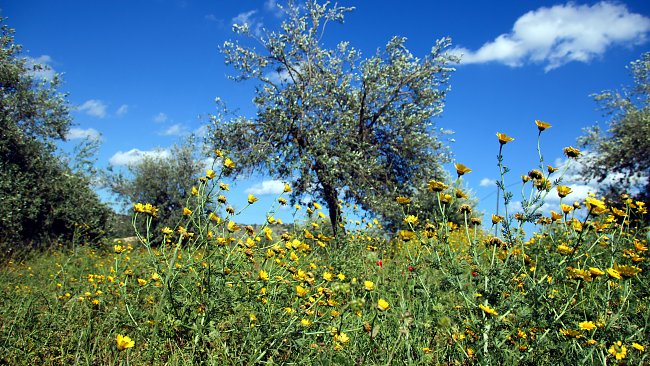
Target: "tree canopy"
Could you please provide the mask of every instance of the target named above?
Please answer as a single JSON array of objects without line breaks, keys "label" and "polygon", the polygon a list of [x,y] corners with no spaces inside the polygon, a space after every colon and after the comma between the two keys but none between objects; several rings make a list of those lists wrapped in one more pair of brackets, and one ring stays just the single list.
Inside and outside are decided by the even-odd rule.
[{"label": "tree canopy", "polygon": [[226,113],[215,117],[210,136],[214,147],[228,152],[238,163],[236,173],[247,174],[256,171],[265,171],[273,177],[292,182],[293,200],[308,194],[327,204],[332,225],[335,232],[341,220],[339,199],[359,204],[365,209],[378,215],[395,210],[395,196],[409,194],[426,180],[445,177],[441,164],[449,160],[448,150],[436,134],[432,118],[442,113],[450,73],[454,70],[450,65],[458,61],[455,56],[445,52],[451,41],[446,38],[436,41],[430,52],[422,58],[415,57],[406,47],[406,38],[395,37],[389,40],[385,47],[370,58],[362,59],[361,53],[346,42],[341,42],[333,49],[325,48],[323,39],[327,24],[334,22],[343,22],[344,14],[352,9],[309,1],[302,7],[290,1],[284,10],[285,19],[278,31],[254,32],[247,24],[233,26],[234,31],[245,38],[241,41],[227,41],[222,48],[226,62],[239,72],[231,78],[238,81],[257,80],[254,102],[258,110],[253,118],[240,117],[228,119]]},{"label": "tree canopy", "polygon": [[151,221],[151,230],[154,240],[162,239],[161,229],[166,226],[173,228],[177,226],[182,216],[182,212],[191,193],[193,185],[200,173],[203,166],[197,156],[197,146],[193,136],[189,136],[182,144],[174,146],[168,156],[146,156],[141,160],[127,166],[127,172],[110,171],[106,178],[106,182],[111,191],[116,194],[125,207],[131,209],[135,203],[151,204],[159,209],[156,220]]},{"label": "tree canopy", "polygon": [[[103,234],[110,210],[100,202],[98,197],[90,187],[93,172],[88,170],[83,161],[74,168],[69,167],[69,158],[57,153],[56,142],[63,140],[72,123],[66,95],[57,91],[60,81],[57,76],[47,80],[38,75],[46,66],[34,64],[21,56],[21,46],[14,43],[13,32],[0,18],[2,25],[0,32],[0,132],[0,212],[0,245],[4,244],[11,249],[21,246],[38,246],[49,240],[61,237],[69,239],[80,233],[85,233],[84,240],[96,238]],[[87,158],[90,149],[85,148],[82,158]]]},{"label": "tree canopy", "polygon": [[607,130],[604,132],[596,126],[586,130],[586,134],[580,138],[581,145],[592,151],[584,160],[584,167],[583,172],[587,178],[594,178],[603,184],[601,188],[601,193],[611,196],[617,196],[623,193],[633,194],[639,200],[649,203],[650,197],[650,53],[645,53],[637,60],[632,62],[629,67],[633,78],[633,87],[620,90],[605,91],[594,96],[595,100],[600,103],[610,119]]}]

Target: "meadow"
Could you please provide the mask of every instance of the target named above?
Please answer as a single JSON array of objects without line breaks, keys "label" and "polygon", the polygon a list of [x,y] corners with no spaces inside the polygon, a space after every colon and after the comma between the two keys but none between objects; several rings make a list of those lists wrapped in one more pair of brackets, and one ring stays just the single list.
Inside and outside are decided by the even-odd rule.
[{"label": "meadow", "polygon": [[[643,364],[648,363],[650,283],[648,279],[646,205],[622,193],[617,202],[591,196],[580,202],[563,202],[571,189],[562,184],[563,169],[546,166],[540,157],[539,167],[521,175],[522,210],[509,213],[514,194],[506,190],[505,179],[512,180],[502,155],[512,139],[500,133],[493,142],[498,155],[501,216],[496,211],[487,223],[466,203],[458,206],[464,222],[448,222],[453,201],[462,199],[462,176],[472,170],[458,163],[451,182],[429,181],[429,193],[438,197],[438,207],[427,215],[410,211],[411,199],[405,196],[394,197],[404,210],[402,226],[391,233],[373,219],[348,222],[345,235],[333,236],[323,208],[316,202],[290,208],[296,213],[292,230],[283,230],[273,215],[286,201],[291,188],[288,184],[259,229],[237,223],[238,211],[229,205],[227,173],[237,161],[216,151],[214,167],[198,178],[178,225],[153,234],[148,229],[161,210],[144,202],[133,203],[134,237],[128,240],[107,240],[101,244],[63,243],[49,250],[5,262],[0,274],[0,364],[15,365],[85,364],[90,365],[146,365],[339,364],[343,365],[596,364]],[[560,195],[558,211],[542,212],[542,205],[549,195]],[[563,151],[570,161],[581,153],[570,146]],[[539,135],[550,126],[537,124]],[[255,196],[248,196],[249,205],[257,204]],[[355,208],[341,202],[344,212]]]}]

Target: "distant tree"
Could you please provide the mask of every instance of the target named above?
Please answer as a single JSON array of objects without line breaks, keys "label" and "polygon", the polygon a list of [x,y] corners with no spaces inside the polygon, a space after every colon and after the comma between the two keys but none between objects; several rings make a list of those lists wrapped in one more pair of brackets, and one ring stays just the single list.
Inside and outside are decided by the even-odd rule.
[{"label": "distant tree", "polygon": [[339,198],[359,204],[366,210],[381,215],[395,209],[395,196],[408,194],[423,181],[445,176],[440,164],[448,161],[448,151],[436,134],[432,119],[442,112],[449,74],[454,70],[448,65],[458,60],[444,51],[451,43],[448,39],[438,40],[424,59],[416,58],[405,48],[405,39],[396,37],[390,40],[384,50],[363,61],[359,52],[342,41],[333,50],[323,47],[323,34],[329,22],[343,22],[344,14],[353,9],[323,4],[310,0],[303,6],[290,1],[285,9],[286,16],[279,31],[253,32],[247,24],[234,26],[235,32],[256,41],[255,45],[245,45],[230,41],[224,43],[222,50],[227,63],[240,72],[233,79],[239,81],[253,79],[259,82],[254,100],[257,107],[256,117],[250,119],[239,117],[227,121],[223,114],[215,117],[210,136],[215,148],[226,150],[237,160],[237,173],[246,174],[263,169],[273,177],[292,182],[294,200],[306,194],[327,203],[331,223],[335,232],[342,219]]},{"label": "distant tree", "polygon": [[[596,126],[586,129],[586,133],[579,140],[582,146],[593,152],[583,159],[584,165],[583,174],[589,178],[596,178],[599,182],[604,183],[606,179],[610,183],[601,185],[601,193],[610,196],[617,196],[623,193],[629,193],[636,192],[636,199],[641,200],[648,203],[650,198],[650,53],[644,53],[640,59],[631,63],[629,67],[633,77],[634,84],[632,88],[618,91],[606,91],[594,96],[595,100],[600,103],[610,118],[607,131],[603,132]],[[619,177],[612,181],[611,177]]]},{"label": "distant tree", "polygon": [[166,226],[173,228],[178,224],[194,183],[202,172],[203,166],[197,156],[197,144],[192,136],[179,145],[175,145],[168,156],[146,156],[141,160],[127,166],[127,172],[118,172],[110,170],[106,181],[112,192],[116,194],[126,209],[132,209],[134,203],[150,203],[158,208],[158,218],[152,221],[151,229],[155,239],[161,238],[160,229]]},{"label": "distant tree", "polygon": [[14,43],[13,32],[0,18],[2,25],[0,32],[0,233],[0,244],[12,250],[20,246],[30,248],[42,245],[54,239],[70,239],[83,233],[83,240],[93,240],[103,235],[107,218],[110,212],[90,187],[94,172],[88,169],[87,159],[93,154],[95,142],[90,141],[84,145],[77,155],[72,159],[57,152],[56,141],[64,140],[65,135],[72,123],[66,96],[57,91],[60,82],[59,78],[45,79],[38,75],[46,66],[36,65],[21,56],[21,46]]}]

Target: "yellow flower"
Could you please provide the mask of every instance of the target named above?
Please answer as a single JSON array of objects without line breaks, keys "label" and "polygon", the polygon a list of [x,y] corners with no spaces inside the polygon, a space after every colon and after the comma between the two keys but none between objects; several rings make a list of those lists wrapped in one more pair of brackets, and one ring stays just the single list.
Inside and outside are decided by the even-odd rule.
[{"label": "yellow flower", "polygon": [[368,291],[370,291],[374,290],[375,287],[373,282],[371,281],[364,281],[364,289]]},{"label": "yellow flower", "polygon": [[223,163],[223,166],[228,169],[233,169],[235,168],[235,164],[230,158],[226,158]]},{"label": "yellow flower", "polygon": [[580,156],[581,154],[581,152],[577,149],[573,147],[569,146],[571,147],[565,147],[563,150],[564,153],[567,157],[572,158],[576,158]]},{"label": "yellow flower", "polygon": [[449,187],[445,184],[439,181],[434,180],[430,180],[428,183],[428,190],[431,192],[440,192],[448,188]]},{"label": "yellow flower", "polygon": [[191,189],[191,195],[193,196],[197,196],[198,194],[198,190],[194,185]]},{"label": "yellow flower", "polygon": [[457,171],[457,174],[459,177],[463,175],[472,171],[471,169],[462,164],[456,162],[455,167]]},{"label": "yellow flower", "polygon": [[419,221],[417,217],[413,215],[407,215],[403,220],[405,224],[416,226],[418,222]]},{"label": "yellow flower", "polygon": [[644,347],[641,345],[635,342],[633,342],[632,345],[632,347],[641,352],[644,352]]},{"label": "yellow flower", "polygon": [[560,333],[564,335],[564,336],[576,338],[576,339],[581,338],[583,337],[581,333],[579,331],[571,329],[566,329],[562,328],[561,330],[560,328]]},{"label": "yellow flower", "polygon": [[561,198],[563,198],[572,193],[572,191],[570,187],[566,186],[557,186],[556,188],[558,196]]},{"label": "yellow flower", "polygon": [[493,308],[487,305],[480,304],[479,306],[481,310],[485,313],[489,315],[498,315],[498,312]]},{"label": "yellow flower", "polygon": [[116,340],[117,344],[117,349],[120,351],[126,350],[126,349],[134,347],[134,342],[131,338],[127,336],[123,336],[122,334],[117,334]]},{"label": "yellow flower", "polygon": [[267,281],[269,280],[269,276],[268,272],[264,270],[260,270],[259,273],[259,279],[263,281]]},{"label": "yellow flower", "polygon": [[573,206],[567,205],[563,203],[561,204],[561,208],[563,212],[563,213],[567,214],[571,212],[573,210]]},{"label": "yellow flower", "polygon": [[547,170],[549,174],[551,174],[560,169],[555,167],[554,167],[550,165],[547,165]]},{"label": "yellow flower", "polygon": [[291,186],[287,183],[285,183],[284,186],[283,192],[286,193],[288,193],[292,191]]},{"label": "yellow flower", "polygon": [[585,200],[585,204],[592,214],[598,215],[606,211],[607,209],[605,203],[602,201],[591,197],[587,197]]},{"label": "yellow flower", "polygon": [[590,267],[589,270],[592,275],[597,276],[604,275],[605,273],[605,272],[598,268],[594,267]]},{"label": "yellow flower", "polygon": [[333,274],[330,272],[324,272],[323,275],[323,279],[324,279],[329,282],[332,281],[333,278]]},{"label": "yellow flower", "polygon": [[381,298],[378,300],[377,307],[380,311],[385,311],[389,309],[390,307],[389,303],[385,300],[382,298]]},{"label": "yellow flower", "polygon": [[411,199],[406,197],[401,196],[397,196],[399,197],[396,197],[396,202],[399,204],[407,204],[411,203]]},{"label": "yellow flower", "polygon": [[498,133],[496,134],[501,145],[503,145],[514,140],[514,138],[512,138],[502,133]]},{"label": "yellow flower", "polygon": [[552,127],[551,126],[549,123],[541,121],[542,120],[535,120],[535,122],[537,126],[539,131],[541,132],[548,128]]},{"label": "yellow flower", "polygon": [[218,224],[219,222],[220,224],[221,220],[214,212],[210,212],[208,216],[208,219]]},{"label": "yellow flower", "polygon": [[596,327],[596,325],[591,321],[584,321],[579,323],[579,327],[580,329],[589,331],[595,329]]},{"label": "yellow flower", "polygon": [[307,295],[308,291],[307,289],[299,285],[295,287],[297,295],[300,297],[303,297]]},{"label": "yellow flower", "polygon": [[301,325],[305,327],[308,327],[313,323],[309,320],[304,318],[302,319],[301,320]]},{"label": "yellow flower", "polygon": [[183,209],[183,215],[185,216],[189,216],[193,213],[192,212],[189,208],[185,207]]},{"label": "yellow flower", "polygon": [[618,272],[621,275],[627,277],[632,277],[641,272],[642,272],[642,269],[638,267],[634,266],[626,265],[619,265],[615,264],[614,266],[614,270]]},{"label": "yellow flower", "polygon": [[622,343],[621,341],[617,341],[612,344],[608,350],[609,353],[617,359],[615,360],[621,360],[625,358],[626,357],[627,349]]},{"label": "yellow flower", "polygon": [[257,199],[254,195],[250,194],[248,196],[248,202],[249,204],[253,204],[254,202],[258,201],[258,197]]},{"label": "yellow flower", "polygon": [[206,171],[206,176],[208,179],[212,179],[216,177],[216,174],[214,170],[210,169]]},{"label": "yellow flower", "polygon": [[138,277],[137,281],[140,287],[141,286],[145,286],[147,283],[147,281],[143,279],[139,278]]},{"label": "yellow flower", "polygon": [[239,226],[233,221],[229,221],[227,225],[227,229],[228,231],[233,232],[240,230],[240,226]]},{"label": "yellow flower", "polygon": [[608,274],[612,277],[616,279],[621,279],[621,274],[616,270],[612,268],[609,268],[606,270]]},{"label": "yellow flower", "polygon": [[348,337],[346,333],[342,332],[334,336],[334,340],[344,344],[349,342],[350,338]]},{"label": "yellow flower", "polygon": [[503,216],[499,215],[492,214],[491,219],[492,217],[492,223],[495,225],[502,221],[504,218]]}]

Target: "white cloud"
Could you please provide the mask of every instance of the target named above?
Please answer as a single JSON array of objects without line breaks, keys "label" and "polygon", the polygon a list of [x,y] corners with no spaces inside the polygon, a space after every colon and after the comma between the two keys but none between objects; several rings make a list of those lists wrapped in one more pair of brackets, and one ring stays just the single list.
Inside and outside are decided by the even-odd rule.
[{"label": "white cloud", "polygon": [[93,140],[98,140],[101,135],[97,130],[91,128],[85,129],[75,128],[71,128],[65,136],[66,140],[84,139],[87,138]]},{"label": "white cloud", "polygon": [[592,5],[578,5],[570,2],[564,5],[556,5],[552,7],[543,7],[525,14],[516,21],[511,32],[499,35],[495,40],[485,43],[480,49],[473,51],[463,48],[456,48],[453,53],[462,54],[462,64],[497,62],[513,67],[520,66],[527,63],[540,63],[545,65],[545,70],[548,71],[572,61],[588,62],[594,58],[602,56],[608,48],[618,44],[628,46],[644,43],[650,30],[650,19],[640,14],[630,13],[625,5],[602,1]]},{"label": "white cloud", "polygon": [[146,151],[139,150],[134,148],[126,152],[119,151],[112,156],[109,160],[109,163],[114,166],[122,166],[127,165],[136,164],[140,161],[145,157],[169,158],[171,155],[170,151],[165,149],[158,149]]},{"label": "white cloud", "polygon": [[264,3],[264,8],[268,11],[272,13],[275,17],[279,18],[283,16],[284,12],[278,5],[276,0],[266,0]]},{"label": "white cloud", "polygon": [[31,69],[29,72],[35,79],[45,80],[49,81],[53,79],[56,73],[51,64],[53,62],[52,58],[48,55],[42,55],[36,58],[26,57],[26,68]]},{"label": "white cloud", "polygon": [[90,99],[92,100],[88,100],[78,107],[78,110],[87,114],[94,117],[101,118],[106,117],[107,113],[107,105],[100,100]]},{"label": "white cloud", "polygon": [[245,25],[249,25],[250,27],[252,20],[253,16],[257,13],[257,10],[249,10],[251,11],[241,13],[236,16],[232,19],[232,24]]},{"label": "white cloud", "polygon": [[168,116],[165,113],[161,112],[159,113],[153,117],[153,121],[157,123],[162,123],[167,121],[168,120]]},{"label": "white cloud", "polygon": [[244,192],[256,195],[278,195],[283,192],[284,188],[284,182],[277,180],[267,180],[260,183],[253,185]]},{"label": "white cloud", "polygon": [[[606,186],[615,184],[625,176],[621,173],[610,173],[601,183],[596,179],[586,179],[581,172],[584,166],[584,162],[595,159],[595,152],[583,151],[581,157],[577,160],[559,158],[554,162],[556,167],[560,167],[560,171],[564,169],[565,164],[569,164],[565,173],[561,184],[570,187],[573,192],[564,199],[564,202],[583,201],[588,195],[588,193],[595,193],[599,191],[599,186]],[[634,187],[643,187],[650,178],[648,173],[638,172],[631,180]],[[555,192],[551,192],[547,197],[547,201],[552,202],[559,202],[559,198]],[[638,193],[637,191],[627,192],[633,194]]]},{"label": "white cloud", "polygon": [[266,0],[264,3],[264,7],[268,10],[274,10],[277,6],[276,1],[274,0]]},{"label": "white cloud", "polygon": [[180,124],[174,124],[166,129],[166,130],[162,132],[162,135],[167,136],[180,136],[186,133],[187,131],[186,127]]},{"label": "white cloud", "polygon": [[128,105],[124,104],[122,104],[117,110],[116,112],[117,116],[122,116],[128,113],[129,107]]},{"label": "white cloud", "polygon": [[196,128],[193,132],[196,136],[202,138],[206,136],[209,130],[208,125],[201,125],[200,127]]},{"label": "white cloud", "polygon": [[231,23],[234,26],[248,28],[254,34],[259,36],[261,33],[263,25],[261,21],[255,16],[258,12],[257,10],[251,10],[247,12],[243,12],[232,18]]},{"label": "white cloud", "polygon": [[495,187],[496,182],[494,179],[486,178],[482,178],[479,184],[482,187]]}]

